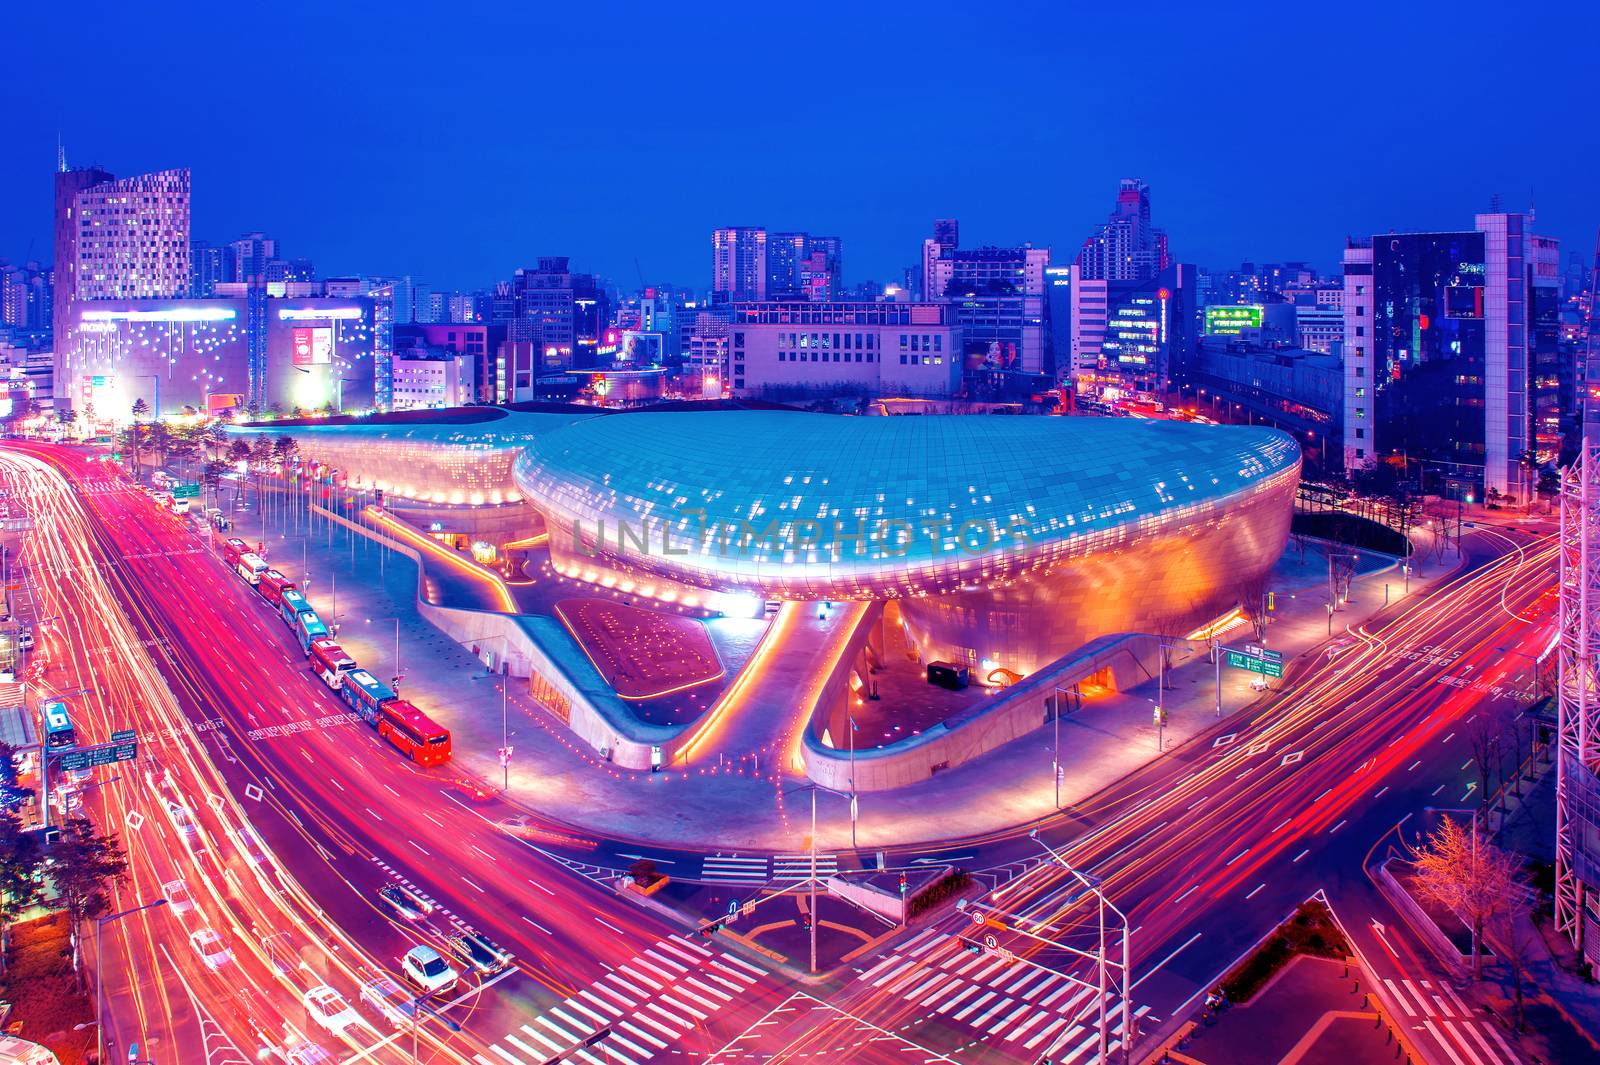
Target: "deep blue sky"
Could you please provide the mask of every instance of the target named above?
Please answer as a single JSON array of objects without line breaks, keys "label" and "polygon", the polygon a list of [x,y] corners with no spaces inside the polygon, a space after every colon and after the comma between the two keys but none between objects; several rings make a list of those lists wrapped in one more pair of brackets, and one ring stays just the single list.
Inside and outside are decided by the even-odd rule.
[{"label": "deep blue sky", "polygon": [[1465,228],[1497,191],[1510,208],[1536,201],[1539,228],[1589,257],[1600,216],[1600,141],[1595,120],[1597,6],[1589,3],[1169,4],[809,4],[383,3],[166,4],[169,15],[141,14],[146,5],[17,1],[0,14],[6,123],[0,129],[0,257],[49,259],[51,174],[59,131],[73,165],[100,164],[119,174],[186,164],[194,170],[194,236],[221,241],[258,228],[278,237],[285,254],[312,256],[323,273],[407,273],[442,287],[478,287],[551,253],[631,287],[637,258],[648,280],[708,285],[710,228],[757,223],[842,236],[847,279],[888,279],[913,262],[934,217],[959,217],[965,244],[1048,243],[1063,262],[1109,209],[1119,177],[1140,175],[1153,185],[1155,214],[1180,258],[1223,269],[1243,260],[1305,259],[1333,268],[1345,236],[1396,229]]}]

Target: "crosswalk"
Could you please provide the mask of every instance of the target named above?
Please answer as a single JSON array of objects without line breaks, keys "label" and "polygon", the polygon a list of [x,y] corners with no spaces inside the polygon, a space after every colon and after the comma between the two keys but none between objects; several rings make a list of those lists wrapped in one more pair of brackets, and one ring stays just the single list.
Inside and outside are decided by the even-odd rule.
[{"label": "crosswalk", "polygon": [[[708,882],[752,886],[774,883],[781,884],[803,882],[811,876],[812,856],[807,853],[769,856],[712,855],[702,858],[701,879]],[[832,877],[838,870],[838,855],[819,853],[816,857],[816,873],[819,878]]]},{"label": "crosswalk", "polygon": [[1496,1029],[1476,1015],[1447,983],[1429,980],[1391,979],[1385,977],[1382,981],[1390,998],[1404,1013],[1408,1023],[1428,1031],[1454,1065],[1513,1065],[1520,1060]]},{"label": "crosswalk", "polygon": [[710,949],[683,936],[675,935],[658,941],[621,966],[510,1032],[473,1057],[476,1065],[529,1065],[560,1056],[594,1065],[629,1065],[658,1060],[674,1041],[732,1003],[736,997],[752,988],[766,971],[725,951]]},{"label": "crosswalk", "polygon": [[[1095,1060],[1099,1052],[1099,1002],[1096,989],[1030,963],[966,951],[956,938],[930,929],[922,931],[858,976],[858,980],[928,1011],[926,1015],[965,1026],[988,1045],[1008,1044],[1033,1056],[1052,1051],[1052,1061],[1073,1064]],[[1108,1050],[1118,1049],[1124,1037],[1121,1006],[1107,995],[1107,1010],[1112,1016]],[[1146,1005],[1132,1011],[1136,1021],[1150,1011]]]}]

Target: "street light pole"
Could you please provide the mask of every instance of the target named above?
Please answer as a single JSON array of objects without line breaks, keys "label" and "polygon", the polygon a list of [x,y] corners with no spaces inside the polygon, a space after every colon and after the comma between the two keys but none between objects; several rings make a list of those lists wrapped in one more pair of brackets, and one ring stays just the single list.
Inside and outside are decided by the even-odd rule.
[{"label": "street light pole", "polygon": [[112,915],[96,918],[95,933],[96,1027],[97,1031],[97,1060],[104,1060],[103,989],[103,973],[104,963],[101,948],[101,931],[104,925],[138,912],[166,905],[168,900],[163,897],[151,902]]}]

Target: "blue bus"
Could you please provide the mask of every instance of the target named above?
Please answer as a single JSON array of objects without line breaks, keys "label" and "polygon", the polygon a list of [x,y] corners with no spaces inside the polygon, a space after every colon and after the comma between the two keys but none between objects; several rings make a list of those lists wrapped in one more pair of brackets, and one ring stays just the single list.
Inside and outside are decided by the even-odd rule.
[{"label": "blue bus", "polygon": [[301,590],[295,589],[283,589],[278,605],[280,616],[286,625],[293,629],[300,615],[313,610]]},{"label": "blue bus", "polygon": [[299,615],[294,626],[294,631],[302,650],[309,658],[313,642],[328,637],[330,632],[315,612],[308,609]]},{"label": "blue bus", "polygon": [[47,750],[57,750],[76,747],[77,743],[74,727],[64,703],[58,700],[50,700],[41,704],[41,712],[44,719]]},{"label": "blue bus", "polygon": [[346,673],[338,694],[366,721],[376,727],[380,716],[380,709],[384,704],[397,699],[397,694],[364,669],[357,669]]}]

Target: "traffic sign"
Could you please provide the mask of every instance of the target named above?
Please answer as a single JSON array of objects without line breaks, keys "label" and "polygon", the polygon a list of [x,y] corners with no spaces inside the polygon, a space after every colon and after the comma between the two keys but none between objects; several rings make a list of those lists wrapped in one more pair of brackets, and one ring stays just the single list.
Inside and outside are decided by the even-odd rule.
[{"label": "traffic sign", "polygon": [[1255,645],[1246,645],[1245,649],[1224,648],[1227,664],[1231,668],[1240,669],[1260,674],[1267,677],[1281,679],[1283,675],[1282,653]]},{"label": "traffic sign", "polygon": [[58,766],[65,771],[77,771],[137,759],[137,742],[132,732],[118,732],[111,743],[71,749],[58,755]]},{"label": "traffic sign", "polygon": [[174,499],[185,498],[193,498],[198,497],[201,493],[201,486],[197,483],[185,483],[174,485],[171,490],[171,494]]}]

